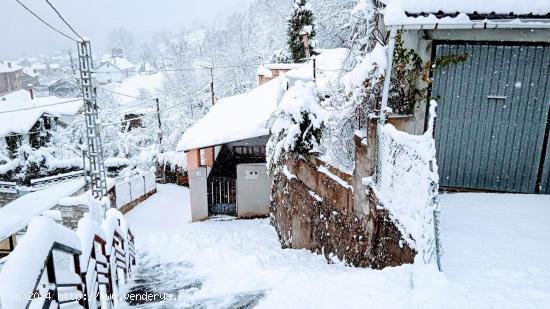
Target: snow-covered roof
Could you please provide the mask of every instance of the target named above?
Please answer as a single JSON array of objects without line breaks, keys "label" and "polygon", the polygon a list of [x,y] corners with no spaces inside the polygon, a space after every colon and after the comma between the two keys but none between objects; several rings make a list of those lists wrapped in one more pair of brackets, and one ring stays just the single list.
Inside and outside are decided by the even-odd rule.
[{"label": "snow-covered roof", "polygon": [[266,123],[277,106],[277,102],[280,91],[280,86],[282,78],[278,77],[246,93],[221,99],[210,110],[207,114],[184,133],[177,146],[177,151],[186,151],[192,149],[202,148],[255,137],[269,134],[269,130],[266,127]]},{"label": "snow-covered roof", "polygon": [[474,14],[472,13],[483,14],[489,14],[491,13],[508,15],[512,13],[514,15],[546,15],[550,13],[550,1],[546,0],[487,0],[483,1],[477,0],[391,0],[381,0],[381,2],[387,4],[399,2],[403,10],[408,13],[435,13],[440,12]]},{"label": "snow-covered roof", "polygon": [[138,112],[135,108],[135,105],[143,105],[134,97],[139,97],[144,91],[154,97],[160,97],[162,92],[163,84],[166,78],[162,72],[152,74],[142,74],[126,78],[120,83],[115,83],[105,86],[110,90],[109,94],[113,96],[117,104],[128,108],[128,110],[135,111],[135,113],[146,113],[151,111],[151,108],[146,108]]},{"label": "snow-covered roof", "polygon": [[[313,80],[312,63],[297,64],[298,69],[291,70],[280,76],[246,93],[222,99],[201,119],[184,133],[175,150],[180,151],[186,151],[192,149],[203,148],[270,134],[265,125],[277,107],[277,103],[283,90],[282,84],[285,79]],[[341,72],[343,62],[347,56],[348,50],[344,48],[320,50],[320,55],[316,56],[317,74],[316,82],[321,91],[327,88],[331,82],[337,79]]]},{"label": "snow-covered roof", "polygon": [[23,73],[31,77],[35,77],[40,75],[40,74],[31,68],[27,67],[23,67]]},{"label": "snow-covered roof", "polygon": [[[317,86],[320,91],[325,91],[331,88],[329,84],[335,81],[343,72],[343,63],[348,58],[349,50],[345,48],[335,48],[333,49],[318,49],[319,55],[315,56],[316,62],[316,82]],[[313,80],[313,62],[303,64],[300,68],[286,72],[284,76],[291,80],[305,80],[303,81]]]},{"label": "snow-covered roof", "polygon": [[263,65],[266,69],[275,70],[287,70],[298,69],[305,66],[305,64],[303,63],[268,63]]},{"label": "snow-covered roof", "polygon": [[13,62],[4,61],[0,61],[0,73],[7,73],[16,71],[22,69],[22,67]]},{"label": "snow-covered roof", "polygon": [[[47,114],[60,117],[65,116],[74,116],[80,111],[83,105],[82,99],[76,98],[62,98],[54,96],[42,97],[31,100],[28,90],[19,90],[0,98],[0,138],[12,133],[23,134],[28,133],[42,115]],[[27,108],[26,110],[18,110]]]},{"label": "snow-covered roof", "polygon": [[272,77],[272,71],[268,69],[263,65],[260,65],[257,70],[257,75],[259,76]]},{"label": "snow-covered roof", "polygon": [[47,65],[45,64],[32,64],[31,67],[32,69],[37,70],[45,70],[47,69]]},{"label": "snow-covered roof", "polygon": [[[495,28],[550,28],[550,1],[546,0],[494,0],[490,1],[468,0],[457,1],[453,0],[382,0],[386,5],[384,13],[384,24],[390,28],[395,27],[414,29],[435,29],[450,28],[454,29]],[[500,18],[504,14],[506,19]]]},{"label": "snow-covered roof", "polygon": [[121,70],[127,70],[134,69],[135,65],[131,62],[125,58],[119,57],[102,57],[100,65],[95,69],[99,69],[98,70],[107,63]]},{"label": "snow-covered roof", "polygon": [[84,186],[84,179],[77,179],[57,184],[45,189],[27,194],[0,208],[0,216],[2,223],[0,226],[0,240],[4,239],[17,232],[25,228],[30,221],[32,217],[39,215],[55,206],[61,198],[74,194]]}]

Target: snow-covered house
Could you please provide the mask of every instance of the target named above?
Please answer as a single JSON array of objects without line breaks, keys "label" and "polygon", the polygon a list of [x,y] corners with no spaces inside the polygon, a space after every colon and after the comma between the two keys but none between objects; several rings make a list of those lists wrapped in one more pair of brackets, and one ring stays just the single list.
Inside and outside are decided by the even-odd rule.
[{"label": "snow-covered house", "polygon": [[[383,8],[383,21],[378,26],[390,32],[390,53],[394,40],[401,38],[405,48],[414,49],[424,62],[432,65],[430,84],[419,81],[419,88],[427,87],[428,95],[438,101],[438,114],[435,133],[441,187],[523,193],[550,193],[550,23],[550,2],[542,0],[509,1],[441,0],[383,0],[374,2]],[[421,104],[415,108],[409,133],[419,134],[424,131],[428,106]]]},{"label": "snow-covered house", "polygon": [[2,139],[0,143],[3,152],[9,155],[13,155],[21,143],[28,143],[34,148],[38,148],[43,146],[49,141],[50,135],[45,131],[54,129],[58,126],[64,126],[72,122],[75,116],[82,111],[83,103],[82,99],[74,98],[61,98],[53,96],[31,99],[29,92],[26,90],[20,90],[0,98],[0,136]]},{"label": "snow-covered house", "polygon": [[36,71],[33,69],[29,67],[23,67],[22,76],[22,85],[26,87],[30,85],[35,86],[39,84],[39,80],[40,74]]},{"label": "snow-covered house", "polygon": [[75,97],[79,95],[81,91],[79,85],[77,85],[76,81],[73,81],[65,79],[60,79],[50,84],[47,88],[50,96],[65,97]]},{"label": "snow-covered house", "polygon": [[49,74],[49,69],[47,64],[41,63],[35,63],[30,66],[30,67],[33,71],[40,74],[45,75]]},{"label": "snow-covered house", "polygon": [[22,84],[23,80],[23,72],[22,67],[12,62],[6,61],[0,61],[0,95],[6,94],[20,89],[24,86]]},{"label": "snow-covered house", "polygon": [[291,70],[300,68],[305,65],[302,63],[268,63],[259,66],[257,72],[258,77],[258,81],[260,85],[273,79]]},{"label": "snow-covered house", "polygon": [[[203,118],[185,132],[178,144],[177,151],[186,151],[193,221],[205,219],[210,215],[229,214],[244,217],[266,216],[268,212],[270,182],[266,172],[266,146],[269,132],[265,125],[276,106],[281,87],[281,78],[276,78],[246,93],[219,100]],[[245,187],[253,188],[254,195],[245,195]]]},{"label": "snow-covered house", "polygon": [[[277,76],[248,92],[219,100],[206,115],[184,133],[176,150],[186,152],[191,200],[191,213],[194,221],[206,219],[209,215],[224,214],[235,215],[239,217],[252,217],[269,215],[269,198],[271,190],[271,178],[267,175],[266,156],[266,146],[269,136],[268,121],[277,107],[278,101],[291,84],[299,80],[311,81],[314,77],[312,63],[268,67],[262,66],[258,71],[274,69]],[[329,80],[334,80],[338,74],[334,68],[340,68],[347,54],[347,49],[323,50],[317,57],[317,64],[320,71],[317,80],[317,85],[326,85]]]},{"label": "snow-covered house", "polygon": [[99,83],[105,84],[115,82],[121,82],[125,79],[135,74],[137,68],[134,64],[127,59],[123,57],[119,49],[114,49],[112,55],[104,56],[101,60],[98,66],[95,68],[96,72],[96,77]]}]

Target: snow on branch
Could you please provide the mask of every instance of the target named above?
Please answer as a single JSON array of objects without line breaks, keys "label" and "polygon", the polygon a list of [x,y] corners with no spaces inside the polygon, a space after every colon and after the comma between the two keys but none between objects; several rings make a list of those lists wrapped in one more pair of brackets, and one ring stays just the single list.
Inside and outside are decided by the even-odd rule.
[{"label": "snow on branch", "polygon": [[287,154],[291,152],[302,155],[308,155],[318,149],[320,139],[324,122],[327,118],[327,113],[320,105],[320,98],[315,82],[307,82],[297,81],[295,85],[286,92],[269,122],[271,135],[267,145],[267,157],[268,167],[273,174],[276,167],[284,160]]}]

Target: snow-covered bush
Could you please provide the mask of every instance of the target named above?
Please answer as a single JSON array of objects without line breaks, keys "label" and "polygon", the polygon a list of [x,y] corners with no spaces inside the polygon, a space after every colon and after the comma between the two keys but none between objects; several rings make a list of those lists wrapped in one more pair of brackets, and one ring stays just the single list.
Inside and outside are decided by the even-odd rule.
[{"label": "snow-covered bush", "polygon": [[82,159],[77,157],[60,159],[54,155],[55,149],[50,147],[46,147],[35,149],[27,144],[23,144],[19,148],[13,159],[1,160],[4,162],[0,166],[0,179],[7,181],[11,181],[16,182],[22,185],[30,185],[30,181],[33,179],[74,171],[82,168]]},{"label": "snow-covered bush", "polygon": [[320,105],[320,97],[315,83],[299,81],[286,92],[273,115],[269,123],[271,135],[267,145],[267,162],[270,172],[274,173],[276,169],[289,153],[308,156],[317,151],[321,137],[324,122],[328,113]]}]

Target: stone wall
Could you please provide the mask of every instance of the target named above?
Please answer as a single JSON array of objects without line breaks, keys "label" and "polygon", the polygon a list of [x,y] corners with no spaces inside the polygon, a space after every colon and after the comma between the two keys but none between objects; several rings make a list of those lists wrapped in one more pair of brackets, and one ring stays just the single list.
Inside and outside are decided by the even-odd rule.
[{"label": "stone wall", "polygon": [[[369,267],[379,269],[389,266],[396,266],[408,263],[413,263],[416,252],[407,245],[398,229],[391,220],[387,211],[382,206],[371,189],[363,184],[363,178],[373,175],[375,157],[374,140],[376,123],[372,120],[364,135],[355,136],[356,154],[356,168],[353,175],[346,174],[317,160],[294,157],[286,161],[285,165],[289,173],[279,172],[275,175],[272,188],[272,199],[270,207],[272,223],[276,229],[282,246],[286,248],[306,249],[324,255],[330,262],[334,256],[352,266]],[[325,167],[332,176],[318,170],[321,166]]]}]

